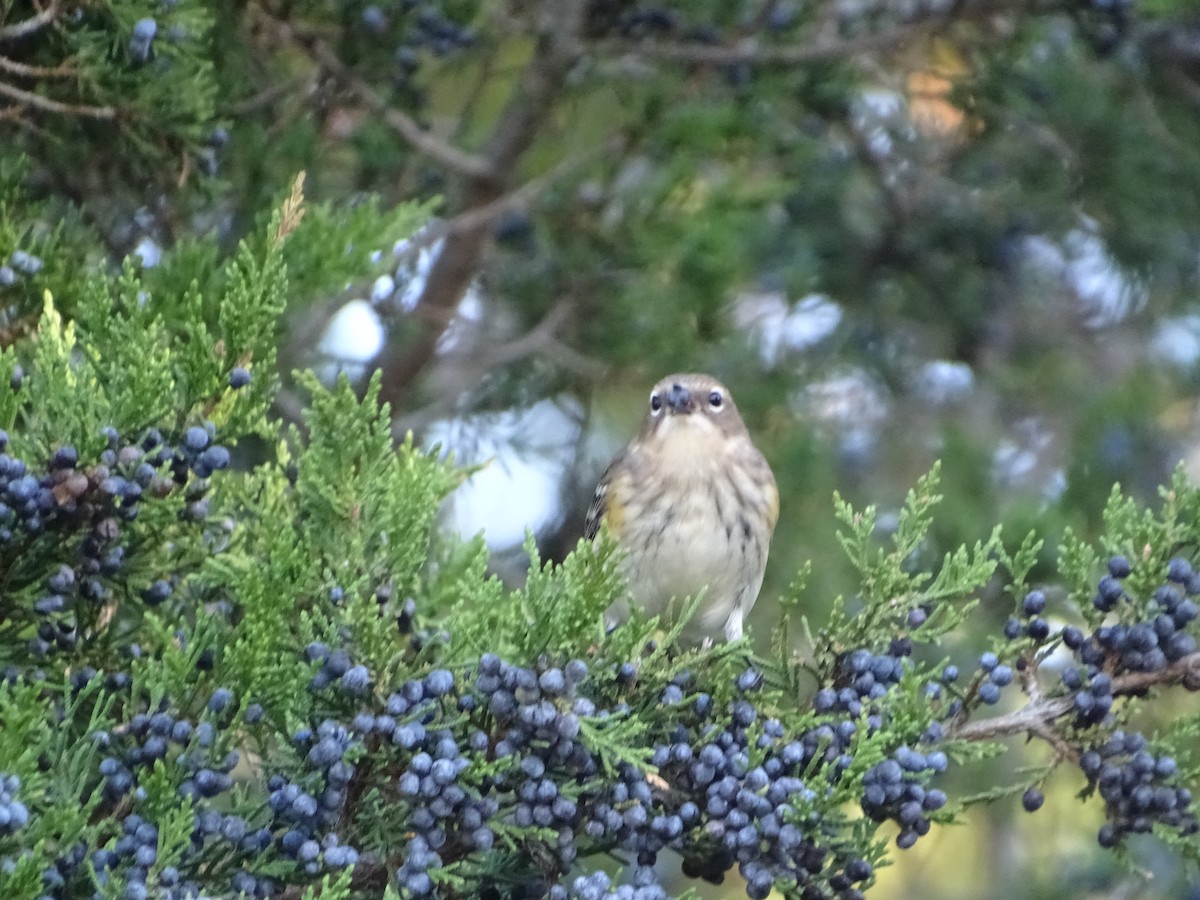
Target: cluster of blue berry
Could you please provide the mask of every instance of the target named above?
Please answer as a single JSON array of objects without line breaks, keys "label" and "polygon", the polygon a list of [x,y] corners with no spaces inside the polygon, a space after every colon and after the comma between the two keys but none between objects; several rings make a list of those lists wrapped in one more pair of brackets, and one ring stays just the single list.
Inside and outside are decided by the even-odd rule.
[{"label": "cluster of blue berry", "polygon": [[18,798],[18,793],[21,787],[21,782],[18,776],[0,772],[0,837],[4,837],[23,828],[28,824],[29,816],[28,810]]},{"label": "cluster of blue berry", "polygon": [[[105,840],[102,833],[91,853],[82,845],[58,860],[54,875],[44,874],[48,887],[53,880],[60,891],[51,896],[74,896],[67,888],[88,883],[88,860],[102,890],[111,883],[124,886],[121,896],[134,900],[149,897],[178,900],[203,896],[213,883],[208,878],[202,886],[194,877],[201,861],[219,856],[223,863],[213,871],[222,873],[231,891],[251,897],[271,897],[279,884],[276,879],[251,874],[250,870],[280,839],[266,824],[256,826],[240,814],[225,811],[241,756],[234,746],[240,729],[262,717],[261,706],[249,703],[237,719],[233,692],[220,688],[212,694],[199,721],[185,717],[163,703],[156,712],[135,712],[117,727],[91,734],[93,743],[105,751],[98,765],[102,794],[110,811],[127,811],[114,819],[121,829],[114,839]],[[126,812],[146,799],[145,779],[166,774],[177,782],[177,794],[191,803],[194,815],[189,845],[174,865],[162,866],[158,860],[159,824],[142,815]]]},{"label": "cluster of blue berry", "polygon": [[[1133,673],[1158,673],[1197,651],[1197,643],[1190,629],[1200,611],[1194,598],[1200,594],[1200,577],[1182,557],[1169,561],[1165,581],[1154,590],[1145,604],[1125,587],[1133,567],[1125,557],[1116,556],[1108,560],[1107,573],[1099,580],[1093,600],[1093,608],[1109,617],[1089,633],[1077,626],[1066,626],[1061,633],[1062,644],[1073,653],[1076,662],[1064,668],[1060,677],[1072,700],[1074,725],[1084,729],[1109,723],[1116,697],[1114,680]],[[1106,803],[1107,820],[1098,834],[1101,846],[1114,847],[1128,832],[1147,832],[1155,823],[1189,835],[1197,831],[1197,818],[1191,807],[1191,793],[1177,783],[1177,764],[1171,756],[1155,757],[1147,748],[1143,734],[1117,730],[1100,745],[1084,750],[1078,759],[1081,770]],[[1032,811],[1042,806],[1043,796],[1032,788],[1024,797],[1025,809]],[[1040,613],[1045,601],[1038,591],[1025,597],[1024,606]]]},{"label": "cluster of blue berry", "polygon": [[19,275],[31,276],[37,274],[43,267],[43,260],[35,255],[23,250],[16,250],[11,253],[7,264],[0,264],[0,289],[15,284]]},{"label": "cluster of blue berry", "polygon": [[1197,650],[1196,639],[1187,629],[1197,619],[1198,607],[1193,599],[1200,591],[1200,578],[1185,559],[1174,559],[1169,564],[1166,582],[1155,590],[1147,607],[1139,608],[1125,590],[1122,582],[1130,573],[1130,565],[1124,557],[1113,557],[1108,564],[1109,571],[1100,581],[1092,604],[1103,613],[1118,613],[1122,620],[1101,625],[1088,634],[1075,625],[1064,628],[1061,635],[1063,643],[1076,657],[1078,664],[1065,667],[1061,676],[1063,684],[1072,694],[1076,721],[1081,727],[1104,722],[1113,706],[1113,678],[1130,672],[1158,672]]},{"label": "cluster of blue berry", "polygon": [[893,819],[902,827],[895,843],[902,849],[910,848],[919,837],[927,834],[931,826],[927,814],[942,808],[947,803],[947,796],[941,789],[927,787],[928,775],[944,773],[948,765],[948,759],[944,751],[936,750],[924,753],[903,745],[895,751],[891,757],[875,765],[863,775],[863,811],[878,821]]},{"label": "cluster of blue berry", "polygon": [[[770,713],[760,670],[744,667],[722,685],[683,669],[656,676],[646,662],[540,661],[525,667],[486,652],[472,665],[426,669],[387,691],[351,648],[314,641],[301,654],[311,668],[312,724],[292,734],[293,761],[283,753],[262,772],[263,806],[228,805],[245,733],[266,718],[264,707],[219,686],[191,718],[166,703],[132,712],[118,727],[92,735],[104,752],[98,771],[102,793],[120,831],[101,843],[68,847],[44,877],[48,896],[64,896],[92,870],[133,897],[187,898],[222,883],[248,897],[268,897],[281,888],[350,867],[386,871],[403,897],[436,898],[449,878],[476,878],[486,887],[495,870],[497,848],[522,847],[527,884],[505,884],[496,896],[657,900],[666,896],[653,868],[664,849],[682,854],[685,874],[718,883],[736,869],[750,898],[766,898],[774,889],[816,891],[833,900],[861,900],[874,868],[819,809],[835,791],[856,791],[865,818],[899,825],[898,847],[907,849],[928,831],[948,798],[932,781],[948,767],[942,727],[975,703],[992,704],[1016,675],[995,653],[984,653],[969,688],[943,699],[959,676],[951,664],[923,688],[934,715],[922,734],[869,765],[858,782],[850,781],[864,739],[888,739],[891,695],[917,671],[910,640],[901,636],[885,648],[858,648],[836,656],[830,680],[814,694],[809,723],[793,729]],[[1076,725],[1092,727],[1097,697],[1112,696],[1115,677],[1158,670],[1196,649],[1187,638],[1200,580],[1183,561],[1172,562],[1167,579],[1144,604],[1127,594],[1128,563],[1115,557],[1095,597],[1096,610],[1112,616],[1090,632],[1067,629],[1061,639],[1079,658],[1062,676],[1072,695],[1094,697],[1086,716],[1076,702]],[[1118,731],[1081,754],[1079,766],[1106,804],[1108,819],[1099,836],[1104,847],[1159,824],[1189,835],[1199,829],[1174,758],[1152,752],[1142,734]],[[158,824],[139,807],[152,774],[164,771],[195,810],[190,845],[171,867],[159,864]],[[638,763],[607,738],[639,719],[640,703],[671,710],[641,737],[650,755]],[[391,842],[363,851],[360,813],[369,802],[382,806],[400,827]],[[1017,635],[1043,647],[1046,597],[1034,590],[1020,604]],[[571,877],[580,860],[616,850],[635,865],[620,885],[601,872]],[[190,478],[212,444],[206,433],[184,435],[180,471]],[[0,778],[0,820],[24,824],[8,782]],[[397,623],[414,640],[415,603],[398,603]],[[97,674],[86,668],[71,675],[75,690],[82,691]],[[1032,812],[1045,802],[1038,788],[1029,788],[1022,802]],[[381,614],[393,615],[389,585],[377,590]],[[155,479],[175,460],[164,456],[152,465]],[[213,660],[200,653],[195,666],[209,672]],[[67,453],[58,462],[69,470],[78,463]],[[344,604],[344,592],[335,587],[330,601]]]},{"label": "cluster of blue berry", "polygon": [[1191,808],[1192,796],[1190,790],[1177,784],[1178,767],[1174,758],[1166,755],[1156,757],[1148,750],[1145,738],[1140,733],[1117,730],[1103,744],[1080,755],[1079,766],[1106,803],[1107,820],[1099,829],[1098,840],[1102,847],[1115,847],[1127,832],[1146,833],[1155,824],[1176,829],[1183,835],[1196,834],[1200,829],[1195,812]]},{"label": "cluster of blue berry", "polygon": [[[85,464],[73,446],[59,447],[41,467],[8,453],[9,435],[0,431],[0,554],[17,558],[35,541],[54,540],[68,560],[44,576],[28,614],[32,633],[27,646],[33,658],[43,658],[53,650],[70,651],[78,645],[81,627],[95,619],[113,595],[112,584],[128,575],[127,547],[122,533],[138,516],[144,503],[183,490],[187,500],[185,518],[199,523],[207,517],[209,476],[231,464],[229,450],[213,442],[210,430],[197,426],[188,429],[177,444],[168,443],[160,432],[151,429],[135,441],[124,441],[113,428],[103,430],[107,445],[96,462]],[[170,579],[157,579],[139,590],[146,605],[158,606],[173,593]],[[21,584],[11,583],[12,591],[24,590]]]},{"label": "cluster of blue berry", "polygon": [[[652,817],[639,860],[651,863],[663,845],[684,852],[684,873],[717,883],[736,865],[752,898],[767,897],[774,886],[825,885],[839,898],[861,897],[859,884],[871,877],[872,868],[865,860],[844,854],[804,811],[843,774],[852,759],[851,747],[865,695],[879,696],[872,677],[821,692],[815,702],[821,710],[843,720],[821,724],[799,735],[788,735],[780,720],[761,714],[753,699],[762,684],[762,675],[751,667],[737,676],[736,695],[726,710],[719,709],[707,693],[697,693],[667,741],[656,746],[652,761],[671,788],[672,806]],[[867,673],[874,656],[858,652],[841,663],[843,675]]]},{"label": "cluster of blue berry", "polygon": [[[317,732],[298,735],[311,767],[328,773],[323,796],[310,796],[277,778],[271,806],[288,820],[278,824],[301,832],[300,819],[315,822],[309,841],[333,823],[320,821],[323,808],[341,815],[344,786],[356,770],[344,761],[349,752],[371,771],[386,766],[393,791],[387,806],[402,817],[410,834],[398,851],[395,883],[407,897],[436,896],[441,871],[452,864],[480,867],[501,835],[518,836],[527,847],[532,840],[541,874],[531,896],[661,897],[652,866],[664,848],[684,853],[687,873],[716,881],[736,866],[746,880],[749,897],[766,897],[776,884],[826,884],[833,897],[855,900],[873,869],[805,820],[805,810],[849,764],[853,726],[841,725],[840,739],[828,724],[791,739],[779,720],[762,715],[754,701],[764,679],[753,667],[737,675],[729,703],[716,703],[710,694],[695,690],[691,674],[681,671],[656,693],[659,703],[678,708],[673,726],[654,743],[648,766],[605,758],[601,745],[587,731],[624,720],[633,712],[624,698],[638,696],[639,667],[632,663],[596,669],[582,660],[524,668],[487,652],[467,674],[439,668],[405,682],[385,699],[371,700],[368,673],[346,680],[358,669],[349,653],[318,644],[309,646],[305,657],[316,666],[311,687],[335,705],[359,704],[346,729],[326,721]],[[904,798],[885,793],[873,810],[905,819],[909,802],[930,774],[946,767],[943,754],[908,751]],[[569,884],[564,879],[579,859],[616,849],[627,853],[640,867],[633,883],[614,886],[595,873]],[[884,682],[893,682],[901,663],[867,656]],[[925,811],[939,806],[940,792],[931,789],[919,798]],[[862,676],[863,654],[856,654],[845,670]],[[594,689],[599,682],[617,691],[601,703]],[[878,700],[879,693],[860,678],[858,686]],[[286,842],[297,854],[302,843],[298,834]],[[814,769],[822,773],[811,787],[807,778]],[[828,758],[830,744],[840,744],[842,751]],[[337,803],[325,804],[332,787]]]}]

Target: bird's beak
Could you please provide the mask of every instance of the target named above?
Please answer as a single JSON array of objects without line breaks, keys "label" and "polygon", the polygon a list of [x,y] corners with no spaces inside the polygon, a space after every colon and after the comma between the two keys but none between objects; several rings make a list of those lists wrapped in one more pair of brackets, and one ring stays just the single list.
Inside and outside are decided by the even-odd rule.
[{"label": "bird's beak", "polygon": [[689,391],[680,384],[675,384],[666,392],[665,401],[667,406],[671,412],[676,414],[690,412],[691,396]]}]

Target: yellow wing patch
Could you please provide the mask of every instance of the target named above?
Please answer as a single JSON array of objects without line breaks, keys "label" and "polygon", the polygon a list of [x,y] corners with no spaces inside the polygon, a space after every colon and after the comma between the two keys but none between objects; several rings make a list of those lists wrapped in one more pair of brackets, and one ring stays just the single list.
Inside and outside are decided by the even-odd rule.
[{"label": "yellow wing patch", "polygon": [[777,523],[780,510],[780,500],[777,485],[773,479],[767,484],[769,501],[768,502],[767,513],[769,519],[770,527],[772,531]]},{"label": "yellow wing patch", "polygon": [[622,490],[627,488],[628,480],[626,474],[616,469],[619,456],[603,475],[596,489],[585,519],[584,533],[587,540],[594,540],[599,532],[602,522],[607,523],[610,534],[619,539],[625,522],[626,505],[620,501]]}]

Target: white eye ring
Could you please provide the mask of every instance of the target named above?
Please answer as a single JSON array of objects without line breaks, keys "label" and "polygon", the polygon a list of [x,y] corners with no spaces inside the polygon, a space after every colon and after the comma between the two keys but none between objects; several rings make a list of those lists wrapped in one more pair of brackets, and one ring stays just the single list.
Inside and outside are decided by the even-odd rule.
[{"label": "white eye ring", "polygon": [[663,408],[663,404],[660,395],[656,392],[652,392],[650,399],[650,408],[652,415],[657,416],[661,415]]},{"label": "white eye ring", "polygon": [[719,390],[713,390],[709,395],[708,400],[710,408],[714,411],[719,411],[723,408],[724,402],[724,398],[722,394]]}]

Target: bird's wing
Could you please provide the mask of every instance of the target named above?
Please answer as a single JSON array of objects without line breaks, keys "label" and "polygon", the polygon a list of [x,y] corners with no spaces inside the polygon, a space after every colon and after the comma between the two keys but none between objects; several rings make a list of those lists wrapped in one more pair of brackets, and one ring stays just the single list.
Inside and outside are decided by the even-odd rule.
[{"label": "bird's wing", "polygon": [[620,479],[627,460],[627,451],[622,450],[611,462],[601,477],[596,488],[585,518],[584,535],[587,540],[594,540],[599,532],[602,522],[608,519],[611,530],[621,517],[622,507],[611,491],[614,481]]}]

